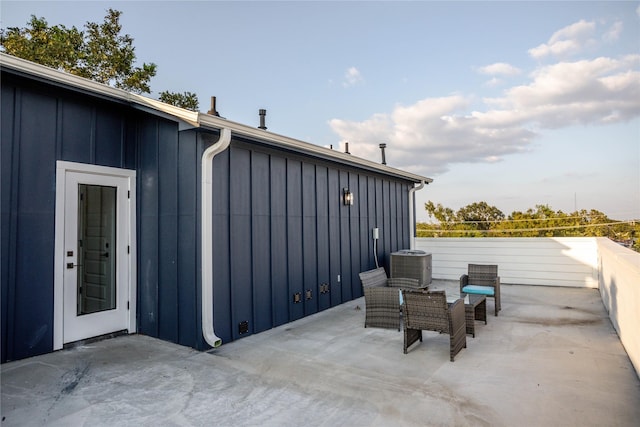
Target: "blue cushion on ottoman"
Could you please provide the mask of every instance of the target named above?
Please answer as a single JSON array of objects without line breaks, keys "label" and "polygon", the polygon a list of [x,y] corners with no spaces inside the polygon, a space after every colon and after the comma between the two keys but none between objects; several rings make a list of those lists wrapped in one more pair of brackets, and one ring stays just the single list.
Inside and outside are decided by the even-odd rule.
[{"label": "blue cushion on ottoman", "polygon": [[494,288],[490,286],[468,285],[462,288],[463,293],[479,294],[483,295],[494,296]]}]

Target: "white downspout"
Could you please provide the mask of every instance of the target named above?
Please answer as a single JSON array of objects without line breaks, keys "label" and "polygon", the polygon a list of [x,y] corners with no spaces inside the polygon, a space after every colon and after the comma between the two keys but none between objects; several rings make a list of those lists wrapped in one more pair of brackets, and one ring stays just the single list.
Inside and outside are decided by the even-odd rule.
[{"label": "white downspout", "polygon": [[426,183],[425,180],[421,181],[419,186],[411,188],[409,191],[409,212],[410,236],[410,250],[415,250],[415,235],[416,227],[414,223],[414,218],[415,202],[414,193],[422,189]]},{"label": "white downspout", "polygon": [[212,205],[213,191],[212,187],[213,175],[213,159],[216,155],[229,147],[231,139],[231,130],[227,128],[222,128],[218,142],[207,148],[202,155],[201,218],[201,265],[202,275],[201,279],[202,321],[202,331],[205,341],[213,348],[218,347],[222,344],[222,340],[215,333],[213,323],[213,268],[212,259],[213,253],[212,249],[213,243],[212,226],[213,220]]}]

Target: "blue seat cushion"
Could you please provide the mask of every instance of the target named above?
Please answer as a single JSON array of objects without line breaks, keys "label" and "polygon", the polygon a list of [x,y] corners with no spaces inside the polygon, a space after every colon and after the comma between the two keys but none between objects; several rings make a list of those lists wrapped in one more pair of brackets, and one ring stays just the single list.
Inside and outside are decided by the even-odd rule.
[{"label": "blue seat cushion", "polygon": [[462,288],[463,293],[478,294],[492,296],[494,296],[494,292],[495,292],[494,288],[490,286],[468,285]]}]

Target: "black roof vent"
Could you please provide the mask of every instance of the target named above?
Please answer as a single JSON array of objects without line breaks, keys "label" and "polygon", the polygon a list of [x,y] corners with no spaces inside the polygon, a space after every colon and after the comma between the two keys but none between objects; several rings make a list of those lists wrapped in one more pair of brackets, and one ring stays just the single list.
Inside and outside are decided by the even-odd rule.
[{"label": "black roof vent", "polygon": [[381,150],[382,160],[382,164],[385,165],[386,165],[386,160],[385,153],[386,143],[381,143],[380,142],[379,147]]},{"label": "black roof vent", "polygon": [[220,117],[220,115],[216,109],[216,98],[215,96],[211,96],[211,107],[207,114]]},{"label": "black roof vent", "polygon": [[265,124],[266,109],[261,109],[259,110],[260,122],[260,126],[257,128],[261,129],[266,130],[267,128]]}]

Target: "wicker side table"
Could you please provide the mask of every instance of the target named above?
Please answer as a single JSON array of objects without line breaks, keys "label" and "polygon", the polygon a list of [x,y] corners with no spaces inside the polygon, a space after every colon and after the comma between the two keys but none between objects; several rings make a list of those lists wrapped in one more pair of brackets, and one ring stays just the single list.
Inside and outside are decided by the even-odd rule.
[{"label": "wicker side table", "polygon": [[487,325],[486,306],[486,298],[484,295],[468,294],[468,302],[466,297],[465,300],[465,311],[466,333],[472,335],[475,339],[475,320],[483,321]]}]

